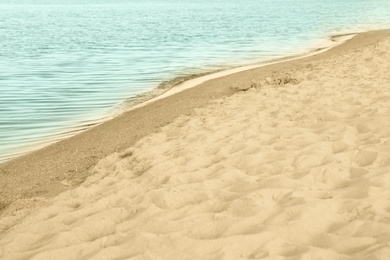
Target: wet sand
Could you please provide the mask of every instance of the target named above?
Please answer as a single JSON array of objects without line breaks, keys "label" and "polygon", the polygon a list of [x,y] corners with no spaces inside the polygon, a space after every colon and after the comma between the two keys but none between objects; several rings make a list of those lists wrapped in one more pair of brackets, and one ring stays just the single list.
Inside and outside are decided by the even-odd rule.
[{"label": "wet sand", "polygon": [[362,33],[342,45],[320,54],[292,61],[283,62],[218,78],[127,113],[78,135],[1,165],[1,193],[3,205],[14,202],[3,210],[0,220],[0,259],[387,259],[390,254],[390,191],[390,89],[390,30]]},{"label": "wet sand", "polygon": [[346,50],[356,49],[376,42],[388,34],[388,30],[363,33],[346,43],[321,54],[288,62],[282,62],[268,66],[242,72],[211,80],[196,87],[155,102],[139,109],[127,112],[111,120],[82,133],[39,150],[15,159],[0,165],[0,205],[6,205],[10,202],[22,198],[28,198],[36,196],[49,196],[79,184],[91,173],[90,169],[101,159],[114,152],[120,152],[131,146],[144,137],[159,130],[159,128],[171,122],[180,115],[190,115],[194,109],[206,106],[213,100],[225,96],[229,96],[237,92],[237,86],[246,86],[255,81],[276,73],[282,74],[292,68],[299,69],[314,60],[323,59],[340,54]]},{"label": "wet sand", "polygon": [[39,196],[53,196],[64,190],[77,186],[84,181],[86,177],[92,174],[91,168],[100,160],[110,154],[123,151],[151,133],[158,132],[161,127],[168,124],[181,115],[190,115],[197,108],[205,107],[213,100],[236,93],[238,86],[248,86],[253,82],[270,76],[276,73],[283,74],[287,71],[303,68],[310,62],[339,55],[345,51],[357,49],[374,43],[389,34],[388,30],[367,32],[360,34],[351,40],[324,53],[298,60],[283,62],[210,80],[196,87],[155,102],[141,108],[127,112],[113,119],[82,133],[0,165],[0,210],[12,201]]}]

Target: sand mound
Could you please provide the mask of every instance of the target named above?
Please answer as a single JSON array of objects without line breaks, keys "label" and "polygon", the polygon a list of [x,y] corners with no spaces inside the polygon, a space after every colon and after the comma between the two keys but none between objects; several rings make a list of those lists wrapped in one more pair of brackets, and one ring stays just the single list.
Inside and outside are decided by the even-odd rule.
[{"label": "sand mound", "polygon": [[377,44],[344,54],[338,57],[313,62],[300,71],[294,71],[284,80],[264,79],[260,88],[255,86],[228,98],[218,100],[205,109],[198,109],[189,117],[184,116],[163,128],[160,133],[148,136],[124,153],[111,155],[98,163],[93,171],[97,172],[78,188],[63,193],[53,199],[36,201],[40,206],[35,210],[9,208],[0,221],[0,259],[387,259],[390,255],[390,90],[390,37]]}]

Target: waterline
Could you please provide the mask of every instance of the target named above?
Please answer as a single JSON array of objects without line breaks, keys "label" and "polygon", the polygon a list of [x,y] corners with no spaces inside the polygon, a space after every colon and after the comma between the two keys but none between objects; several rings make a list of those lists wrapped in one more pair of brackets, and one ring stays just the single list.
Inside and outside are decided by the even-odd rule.
[{"label": "waterline", "polygon": [[158,89],[159,83],[169,81],[168,87],[176,84],[170,80],[259,62],[304,53],[316,48],[322,48],[327,35],[384,28],[390,25],[390,2],[386,0],[353,0],[342,1],[328,0],[317,3],[307,0],[300,1],[300,5],[287,5],[285,0],[262,1],[244,0],[238,3],[234,0],[200,1],[148,0],[142,2],[131,0],[86,0],[81,2],[74,0],[61,1],[57,0],[0,0],[0,50],[0,159],[14,156],[50,140],[59,140],[58,136],[66,136],[80,126],[97,124],[124,110],[124,106],[149,97],[148,92],[158,96],[167,89]]}]

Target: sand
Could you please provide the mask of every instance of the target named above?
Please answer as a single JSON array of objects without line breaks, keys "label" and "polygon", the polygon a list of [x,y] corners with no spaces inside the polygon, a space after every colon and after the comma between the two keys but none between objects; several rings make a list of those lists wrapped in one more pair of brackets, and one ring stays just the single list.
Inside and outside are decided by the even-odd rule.
[{"label": "sand", "polygon": [[[345,44],[320,55],[243,72],[216,79],[131,112],[87,132],[11,162],[0,168],[7,179],[14,169],[18,175],[1,190],[6,202],[21,197],[4,210],[0,219],[0,259],[388,259],[390,255],[390,80],[390,31],[363,33]],[[27,183],[56,173],[63,174],[64,166],[78,168],[68,177],[37,185],[38,194],[49,195],[49,185],[75,186],[53,197],[47,196],[36,197]],[[132,133],[133,122],[140,114],[145,117]],[[91,147],[104,147],[95,158]],[[42,172],[35,177],[32,172],[42,166]],[[89,177],[83,182],[78,173]],[[132,139],[122,144],[121,137]],[[118,147],[110,146],[115,142],[121,143]],[[136,135],[141,132],[143,126],[147,133]],[[66,151],[75,157],[67,157]]]}]

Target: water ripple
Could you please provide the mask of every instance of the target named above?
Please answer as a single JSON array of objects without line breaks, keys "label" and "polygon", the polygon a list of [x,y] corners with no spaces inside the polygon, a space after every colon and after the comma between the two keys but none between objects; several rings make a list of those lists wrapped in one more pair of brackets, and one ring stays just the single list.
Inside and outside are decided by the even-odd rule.
[{"label": "water ripple", "polygon": [[45,140],[56,140],[65,133],[73,132],[75,126],[93,124],[124,101],[156,87],[161,83],[182,75],[223,68],[226,64],[239,65],[302,52],[315,47],[327,34],[386,27],[390,25],[390,2],[386,0],[347,0],[343,1],[329,0],[320,1],[302,0],[298,4],[283,0],[240,0],[195,1],[159,0],[136,1],[132,0],[65,0],[0,0],[0,160],[19,153]]}]

